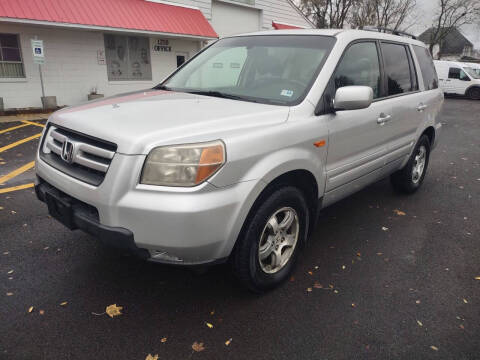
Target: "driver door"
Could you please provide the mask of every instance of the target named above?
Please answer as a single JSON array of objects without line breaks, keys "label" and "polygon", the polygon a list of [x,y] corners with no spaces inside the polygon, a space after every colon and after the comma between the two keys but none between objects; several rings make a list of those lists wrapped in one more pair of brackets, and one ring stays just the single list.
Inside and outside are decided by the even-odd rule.
[{"label": "driver door", "polygon": [[373,41],[364,41],[354,43],[347,48],[338,66],[329,86],[332,98],[339,87],[357,85],[373,87],[374,92],[374,101],[369,108],[360,110],[340,111],[326,115],[329,129],[329,144],[326,167],[327,177],[324,200],[325,205],[332,203],[356,191],[362,187],[378,179],[381,175],[389,137],[388,131],[384,125],[391,118],[391,107],[388,102],[380,99],[383,93],[379,52],[377,42]]}]

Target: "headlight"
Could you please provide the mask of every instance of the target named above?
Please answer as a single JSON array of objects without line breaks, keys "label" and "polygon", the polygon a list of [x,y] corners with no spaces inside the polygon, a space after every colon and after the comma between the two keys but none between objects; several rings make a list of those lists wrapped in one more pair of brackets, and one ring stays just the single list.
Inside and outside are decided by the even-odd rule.
[{"label": "headlight", "polygon": [[158,147],[153,149],[149,154],[144,165],[141,177],[141,183],[145,184],[167,186],[181,186],[186,187],[200,184],[214,174],[225,162],[225,147],[222,141],[213,141],[215,142]]}]

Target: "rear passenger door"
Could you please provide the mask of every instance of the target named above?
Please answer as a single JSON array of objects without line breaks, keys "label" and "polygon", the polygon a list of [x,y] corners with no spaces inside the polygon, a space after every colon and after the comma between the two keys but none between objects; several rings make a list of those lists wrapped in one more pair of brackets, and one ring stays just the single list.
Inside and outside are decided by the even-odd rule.
[{"label": "rear passenger door", "polygon": [[416,132],[422,120],[422,114],[426,105],[419,94],[419,89],[417,76],[413,59],[409,45],[402,43],[381,41],[381,48],[385,78],[386,96],[383,101],[389,104],[391,108],[391,117],[388,122],[384,125],[387,135],[387,154],[385,158],[385,172],[390,172],[397,169],[403,162],[410,153],[415,141]]}]

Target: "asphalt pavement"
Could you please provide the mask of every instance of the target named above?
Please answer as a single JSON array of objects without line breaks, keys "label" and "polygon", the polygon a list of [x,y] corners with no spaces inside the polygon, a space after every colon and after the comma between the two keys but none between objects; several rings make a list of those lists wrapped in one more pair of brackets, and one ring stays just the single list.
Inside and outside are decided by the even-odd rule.
[{"label": "asphalt pavement", "polygon": [[[480,359],[480,279],[480,206],[480,103],[462,99],[447,99],[441,117],[443,128],[438,147],[433,153],[424,186],[413,196],[401,196],[393,192],[388,180],[381,181],[323,211],[315,233],[303,253],[291,279],[278,289],[262,296],[252,295],[239,286],[226,265],[217,266],[202,274],[181,268],[147,263],[101,245],[93,238],[79,231],[71,232],[49,217],[45,205],[36,200],[32,188],[13,189],[32,182],[34,174],[30,169],[0,185],[0,359],[146,359],[149,354],[165,359]],[[0,178],[33,161],[37,138],[0,152]],[[22,123],[0,123],[0,149],[42,131],[36,124],[8,132],[1,131]],[[112,318],[105,314],[106,307],[113,304],[122,307],[121,314]]]}]

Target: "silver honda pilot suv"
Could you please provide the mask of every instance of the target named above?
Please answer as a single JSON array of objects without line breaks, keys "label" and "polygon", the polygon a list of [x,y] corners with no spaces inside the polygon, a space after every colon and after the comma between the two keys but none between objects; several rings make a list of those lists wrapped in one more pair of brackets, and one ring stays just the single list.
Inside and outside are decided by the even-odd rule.
[{"label": "silver honda pilot suv", "polygon": [[251,290],[259,292],[273,288],[288,277],[315,223],[321,209],[384,177],[390,176],[393,187],[402,193],[413,193],[422,185],[428,166],[430,153],[436,144],[441,126],[437,119],[443,100],[433,62],[425,45],[413,38],[377,32],[350,30],[290,30],[262,32],[225,38],[204,49],[155,88],[121,95],[57,111],[50,117],[41,140],[36,161],[36,196],[46,203],[50,214],[71,229],[82,229],[110,245],[127,249],[149,261],[174,264],[199,265],[229,261],[238,279]]}]

